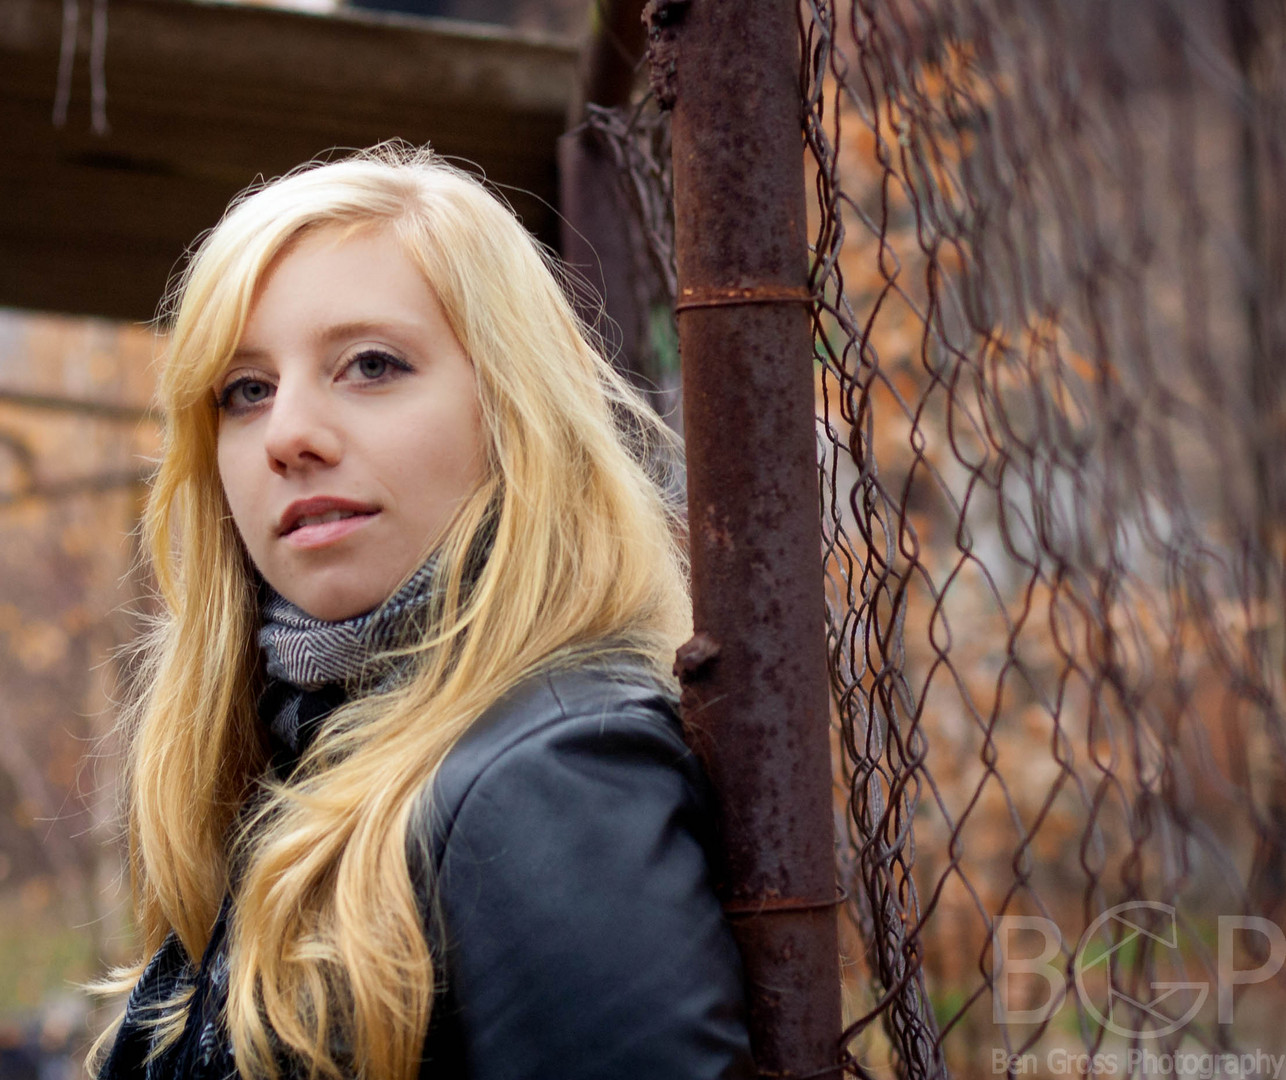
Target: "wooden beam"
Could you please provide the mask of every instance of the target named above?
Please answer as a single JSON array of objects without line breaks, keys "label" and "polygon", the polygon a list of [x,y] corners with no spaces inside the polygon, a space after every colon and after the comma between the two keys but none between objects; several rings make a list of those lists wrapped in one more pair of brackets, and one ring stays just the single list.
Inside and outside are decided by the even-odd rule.
[{"label": "wooden beam", "polygon": [[394,137],[432,145],[445,155],[473,162],[503,190],[527,226],[546,243],[557,240],[555,147],[573,94],[577,55],[572,45],[490,27],[377,14],[322,15],[190,0],[111,0],[104,70],[110,131],[103,137],[90,130],[90,6],[82,3],[70,109],[62,129],[52,123],[62,28],[62,0],[4,0],[0,5],[0,305],[136,319],[151,318],[184,249],[217,221],[230,196],[259,176],[275,176],[334,147],[361,147]]}]

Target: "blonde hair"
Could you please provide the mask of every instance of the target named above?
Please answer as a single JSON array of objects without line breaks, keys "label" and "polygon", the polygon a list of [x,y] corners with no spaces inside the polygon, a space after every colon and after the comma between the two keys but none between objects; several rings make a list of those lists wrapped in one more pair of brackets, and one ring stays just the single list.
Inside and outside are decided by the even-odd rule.
[{"label": "blonde hair", "polygon": [[[407,835],[438,765],[469,725],[506,690],[539,668],[608,652],[626,652],[664,679],[691,618],[673,519],[643,458],[665,429],[588,340],[542,252],[507,209],[476,180],[426,151],[387,145],[335,163],[307,166],[240,198],[200,246],[175,289],[170,344],[158,391],[167,422],[163,455],[144,516],[144,534],[166,613],[150,644],[145,695],[137,706],[128,765],[128,835],[138,923],[149,956],[173,930],[192,959],[203,955],[222,899],[235,876],[227,1023],[241,1075],[275,1077],[281,1048],[299,1056],[314,1075],[339,1077],[347,1065],[367,1077],[406,1080],[414,1075],[434,998],[435,972],[408,867]],[[486,479],[454,518],[438,548],[445,593],[430,635],[411,650],[414,676],[392,691],[351,701],[333,714],[289,785],[270,780],[258,719],[255,575],[228,512],[216,468],[217,422],[211,387],[237,344],[257,287],[275,258],[304,230],[330,226],[392,229],[435,292],[474,367],[487,457]],[[468,587],[461,587],[470,553],[483,528],[492,533],[491,554]],[[159,1021],[168,1040],[181,1030],[185,1002],[174,1001]]]}]

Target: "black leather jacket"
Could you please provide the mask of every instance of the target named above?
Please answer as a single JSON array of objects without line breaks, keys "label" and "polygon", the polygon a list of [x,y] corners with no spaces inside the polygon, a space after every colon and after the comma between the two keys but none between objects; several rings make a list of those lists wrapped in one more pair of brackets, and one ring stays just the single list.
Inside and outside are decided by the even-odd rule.
[{"label": "black leather jacket", "polygon": [[[445,988],[437,1001],[424,1049],[423,1080],[747,1080],[755,1075],[748,1048],[739,958],[712,887],[710,868],[714,850],[703,774],[681,738],[672,702],[640,673],[620,666],[555,671],[527,680],[484,714],[446,759],[409,839],[412,870],[433,865],[439,918],[425,918],[435,957],[445,969]],[[188,965],[199,1007],[178,1046],[145,1066],[146,1033],[128,1016],[101,1079],[133,1076],[223,1079],[232,1063],[225,1042],[210,1052],[219,994],[206,985],[221,974],[219,931],[199,966]],[[162,950],[153,966],[171,978],[176,964]],[[156,1001],[159,984],[141,995]]]},{"label": "black leather jacket", "polygon": [[483,717],[443,763],[434,794],[429,827],[446,932],[447,993],[427,1044],[429,1060],[452,1066],[445,1074],[493,1080],[751,1077],[739,960],[710,881],[712,835],[701,770],[682,740],[671,703],[656,689],[622,669],[582,670],[552,673],[527,682]]}]

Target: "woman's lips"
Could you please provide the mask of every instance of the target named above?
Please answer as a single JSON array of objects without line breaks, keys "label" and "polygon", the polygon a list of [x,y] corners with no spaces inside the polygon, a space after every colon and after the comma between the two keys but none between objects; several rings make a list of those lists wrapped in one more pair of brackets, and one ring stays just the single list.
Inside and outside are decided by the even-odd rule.
[{"label": "woman's lips", "polygon": [[336,542],[359,530],[375,518],[377,512],[358,512],[335,519],[333,514],[324,515],[326,519],[300,523],[281,538],[291,546],[302,549],[311,549],[323,547]]},{"label": "woman's lips", "polygon": [[277,535],[293,547],[304,549],[322,547],[333,543],[362,528],[379,513],[379,507],[330,496],[314,496],[291,504],[281,516]]}]

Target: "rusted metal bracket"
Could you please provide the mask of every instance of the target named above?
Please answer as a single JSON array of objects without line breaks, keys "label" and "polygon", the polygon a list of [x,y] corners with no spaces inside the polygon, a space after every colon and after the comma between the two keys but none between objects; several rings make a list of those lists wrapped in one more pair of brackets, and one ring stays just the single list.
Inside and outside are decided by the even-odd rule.
[{"label": "rusted metal bracket", "polygon": [[711,662],[720,654],[720,646],[708,633],[699,632],[677,650],[674,671],[681,683],[687,683],[697,676]]},{"label": "rusted metal bracket", "polygon": [[679,50],[679,30],[692,0],[648,0],[643,12],[643,21],[647,29],[647,54],[650,87],[660,108],[668,110],[673,108],[677,95],[677,58]]},{"label": "rusted metal bracket", "polygon": [[776,284],[747,286],[703,288],[698,286],[682,287],[675,305],[676,313],[699,308],[759,304],[796,303],[811,304],[812,296],[807,288],[800,286],[787,286]]},{"label": "rusted metal bracket", "polygon": [[730,918],[746,918],[781,913],[818,910],[838,907],[848,899],[848,892],[840,887],[833,898],[825,900],[791,897],[762,897],[752,900],[736,902],[726,902],[722,905],[725,915]]}]

